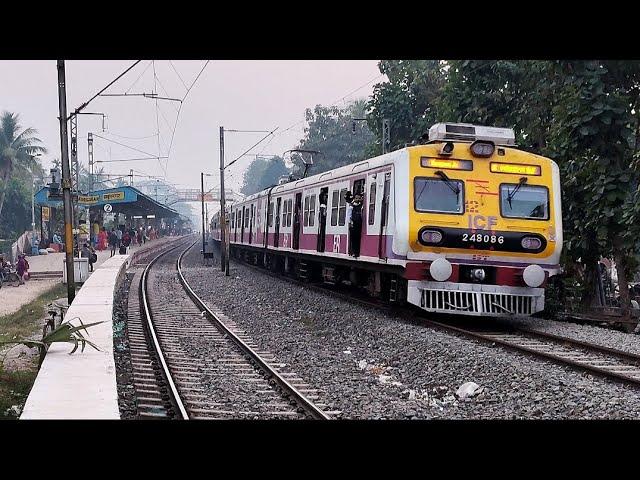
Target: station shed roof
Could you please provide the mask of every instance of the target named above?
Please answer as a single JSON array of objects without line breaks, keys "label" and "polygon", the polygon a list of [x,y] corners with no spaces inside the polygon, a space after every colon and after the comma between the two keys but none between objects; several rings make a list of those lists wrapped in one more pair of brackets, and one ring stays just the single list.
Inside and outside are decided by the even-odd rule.
[{"label": "station shed roof", "polygon": [[[132,216],[140,216],[143,218],[168,218],[180,216],[178,212],[172,208],[158,202],[149,196],[131,186],[124,186],[114,188],[99,190],[85,194],[78,195],[77,204],[81,207],[95,207],[104,208],[104,205],[111,205],[111,213],[119,213]],[[50,187],[42,187],[34,196],[34,200],[37,205],[61,208],[63,204],[62,197],[50,197]]]}]

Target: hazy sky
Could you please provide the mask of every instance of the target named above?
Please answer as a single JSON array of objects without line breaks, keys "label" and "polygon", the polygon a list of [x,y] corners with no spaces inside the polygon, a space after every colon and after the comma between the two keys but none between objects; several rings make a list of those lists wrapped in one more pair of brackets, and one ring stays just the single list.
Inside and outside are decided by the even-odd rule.
[{"label": "hazy sky", "polygon": [[[217,172],[219,167],[219,128],[269,131],[279,127],[274,136],[257,147],[252,153],[280,154],[296,145],[304,130],[304,110],[317,104],[342,106],[351,99],[369,96],[374,84],[384,80],[377,67],[377,61],[210,61],[182,104],[172,145],[171,141],[180,102],[169,101],[157,100],[141,97],[98,97],[83,111],[107,113],[106,131],[102,131],[102,121],[100,116],[78,116],[78,149],[80,161],[87,165],[87,131],[151,154],[171,157],[166,161],[153,160],[96,164],[111,173],[128,174],[131,168],[141,173],[165,177],[171,182],[183,188],[200,188],[200,171]],[[19,113],[23,127],[33,126],[49,151],[43,162],[48,170],[51,159],[60,157],[56,61],[0,61],[0,109]],[[154,65],[155,69],[155,90],[159,96],[183,98],[206,62],[190,61],[144,60],[104,93],[150,93],[154,91]],[[127,68],[134,61],[66,61],[67,106],[69,113],[90,98]],[[145,157],[142,153],[94,136],[94,157],[95,161]],[[260,139],[264,134],[228,133],[225,137],[225,157],[227,164]],[[242,173],[253,158],[245,157],[228,169],[228,184],[235,189],[241,185]],[[207,188],[213,186],[217,179],[209,178]]]}]

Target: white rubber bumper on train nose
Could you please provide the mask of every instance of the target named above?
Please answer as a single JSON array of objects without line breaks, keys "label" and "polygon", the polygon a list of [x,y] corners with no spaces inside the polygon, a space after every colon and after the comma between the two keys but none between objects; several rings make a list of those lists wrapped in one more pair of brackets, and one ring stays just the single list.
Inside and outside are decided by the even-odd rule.
[{"label": "white rubber bumper on train nose", "polygon": [[526,267],[523,273],[523,278],[526,284],[530,287],[535,288],[540,286],[544,281],[545,277],[545,273],[543,269],[538,265],[533,264]]},{"label": "white rubber bumper on train nose", "polygon": [[444,258],[439,258],[431,263],[429,270],[432,277],[434,279],[441,282],[445,281],[449,279],[452,273],[452,266],[450,262]]}]

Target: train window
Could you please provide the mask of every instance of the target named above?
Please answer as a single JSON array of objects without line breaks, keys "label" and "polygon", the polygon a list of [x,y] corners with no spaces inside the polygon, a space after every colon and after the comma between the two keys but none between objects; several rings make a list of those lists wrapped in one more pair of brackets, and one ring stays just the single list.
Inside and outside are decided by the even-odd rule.
[{"label": "train window", "polygon": [[544,220],[549,220],[549,193],[547,188],[543,186],[534,186],[519,184],[500,184],[500,204],[502,217]]},{"label": "train window", "polygon": [[281,226],[284,227],[286,227],[287,211],[288,200],[287,202],[286,199],[283,203],[282,214]]},{"label": "train window", "polygon": [[271,227],[273,224],[273,207],[274,207],[272,202],[269,202],[268,213],[268,227]]},{"label": "train window", "polygon": [[314,226],[315,220],[315,212],[316,198],[315,194],[310,196],[309,209],[309,226]]},{"label": "train window", "polygon": [[304,197],[303,217],[303,224],[305,227],[310,225],[309,224],[309,196]]},{"label": "train window", "polygon": [[376,184],[373,180],[370,187],[369,201],[368,210],[368,224],[372,226],[375,222],[375,213],[376,191]]},{"label": "train window", "polygon": [[464,185],[462,181],[456,180],[437,178],[416,177],[414,180],[414,207],[416,211],[421,212],[446,213],[462,214],[464,210]]},{"label": "train window", "polygon": [[336,190],[332,192],[331,213],[331,226],[335,226],[337,225],[338,217],[338,205],[339,191]]},{"label": "train window", "polygon": [[235,227],[235,215],[232,215],[231,220],[231,228],[234,229]]},{"label": "train window", "polygon": [[292,216],[292,206],[293,200],[291,199],[286,203],[288,203],[287,222],[287,226],[291,226]]},{"label": "train window", "polygon": [[340,199],[338,217],[338,222],[339,226],[344,226],[346,221],[346,195],[347,189],[345,188],[340,190]]}]

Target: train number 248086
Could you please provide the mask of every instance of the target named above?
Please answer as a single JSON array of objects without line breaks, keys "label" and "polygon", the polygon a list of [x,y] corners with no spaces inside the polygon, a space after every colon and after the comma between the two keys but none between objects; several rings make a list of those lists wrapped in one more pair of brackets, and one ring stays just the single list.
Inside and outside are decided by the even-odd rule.
[{"label": "train number 248086", "polygon": [[466,233],[462,235],[462,241],[465,242],[488,243],[493,243],[504,244],[504,236],[500,236],[484,234],[480,233],[468,235],[470,234]]}]

